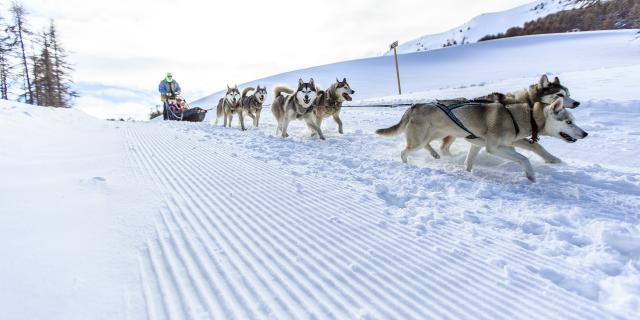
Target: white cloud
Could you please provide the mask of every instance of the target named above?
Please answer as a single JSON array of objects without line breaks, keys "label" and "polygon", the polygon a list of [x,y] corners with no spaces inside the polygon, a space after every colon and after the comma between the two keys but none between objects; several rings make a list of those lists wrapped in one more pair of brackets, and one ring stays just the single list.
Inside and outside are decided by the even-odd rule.
[{"label": "white cloud", "polygon": [[504,10],[530,1],[524,0],[500,0],[472,1],[468,0],[434,1],[415,0],[397,1],[374,0],[303,2],[291,0],[275,1],[223,1],[219,2],[150,0],[67,0],[63,2],[47,0],[29,0],[24,3],[40,23],[50,17],[56,19],[63,42],[71,52],[76,66],[76,81],[101,83],[155,91],[158,83],[167,71],[173,72],[188,99],[198,98],[197,94],[219,90],[227,84],[240,83],[273,74],[310,66],[373,55],[384,51],[389,43],[395,40],[406,41],[424,34],[443,31],[462,23],[476,15],[489,11]]},{"label": "white cloud", "polygon": [[151,105],[132,102],[110,102],[104,99],[97,98],[92,96],[78,98],[75,102],[75,108],[81,110],[86,113],[97,118],[104,119],[129,119],[145,121],[143,120],[149,120],[149,115],[155,108]]}]

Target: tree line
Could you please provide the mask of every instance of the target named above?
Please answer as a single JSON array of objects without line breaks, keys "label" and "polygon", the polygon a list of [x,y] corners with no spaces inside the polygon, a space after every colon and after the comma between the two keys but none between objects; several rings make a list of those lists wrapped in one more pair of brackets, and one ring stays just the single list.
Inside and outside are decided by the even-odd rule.
[{"label": "tree line", "polygon": [[59,40],[59,35],[54,20],[50,20],[47,27],[38,31],[32,31],[29,21],[29,13],[22,3],[15,1],[10,5],[8,12],[8,19],[0,14],[0,99],[14,100],[33,105],[57,107],[72,107],[73,99],[79,95],[72,88],[72,73],[74,69],[68,61],[68,54]]},{"label": "tree line", "polygon": [[556,33],[575,31],[586,31],[620,29],[629,29],[640,28],[640,1],[636,0],[616,0],[612,1],[598,1],[588,6],[582,8],[558,12],[536,20],[525,23],[523,27],[515,27],[508,29],[505,33],[501,33],[494,35],[487,35],[478,41],[482,41],[519,36],[539,34]]}]

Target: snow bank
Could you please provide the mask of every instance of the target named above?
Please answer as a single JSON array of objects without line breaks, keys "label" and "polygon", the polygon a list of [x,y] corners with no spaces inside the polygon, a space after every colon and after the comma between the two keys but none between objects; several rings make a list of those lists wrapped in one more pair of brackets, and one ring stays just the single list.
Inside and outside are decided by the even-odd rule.
[{"label": "snow bank", "polygon": [[129,285],[138,281],[137,273],[139,249],[153,225],[149,215],[155,204],[146,184],[130,175],[128,153],[118,124],[98,120],[74,109],[60,109],[37,107],[0,100],[0,166],[3,175],[0,186],[0,297],[3,319],[62,319],[123,318],[128,311],[143,309],[142,296]]}]

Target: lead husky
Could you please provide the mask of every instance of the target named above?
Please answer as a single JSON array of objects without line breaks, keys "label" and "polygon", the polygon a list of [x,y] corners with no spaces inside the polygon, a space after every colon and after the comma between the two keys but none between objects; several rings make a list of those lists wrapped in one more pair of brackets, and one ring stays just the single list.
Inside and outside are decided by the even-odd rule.
[{"label": "lead husky", "polygon": [[[287,130],[289,122],[296,119],[305,121],[309,127],[319,135],[320,139],[326,140],[320,128],[316,123],[313,111],[318,95],[318,91],[314,83],[313,77],[308,83],[299,78],[298,88],[294,91],[285,86],[276,86],[274,89],[274,100],[271,106],[271,110],[278,123],[276,131],[276,136],[280,131],[283,138],[288,136]],[[283,93],[289,94],[286,96],[280,95]]]},{"label": "lead husky", "polygon": [[230,87],[227,84],[227,91],[224,97],[220,99],[217,106],[216,119],[215,124],[217,124],[219,117],[224,116],[224,127],[231,127],[233,116],[234,113],[238,113],[242,131],[243,130],[246,130],[244,124],[243,114],[240,102],[241,95],[238,89],[237,85]]},{"label": "lead husky", "polygon": [[[507,105],[511,104],[526,103],[532,108],[536,102],[541,102],[546,105],[550,104],[556,99],[563,98],[563,105],[567,108],[577,108],[581,103],[571,98],[569,89],[561,84],[558,77],[554,77],[554,81],[550,81],[546,75],[542,75],[538,83],[531,85],[526,89],[506,94],[496,93],[473,99],[471,101],[482,102],[498,102]],[[526,140],[530,143],[518,143],[518,147],[531,151],[544,159],[546,163],[559,163],[562,161],[551,154],[536,141],[530,141]],[[451,155],[450,151],[450,147],[455,140],[455,137],[445,137],[440,148],[442,153],[446,155]],[[438,101],[446,105],[470,101],[470,100],[462,98],[447,100]]]},{"label": "lead husky", "polygon": [[[267,94],[266,87],[261,88],[258,84],[257,89],[255,89],[252,87],[248,87],[243,90],[241,96],[241,105],[244,113],[253,119],[253,123],[254,127],[258,127],[262,108],[264,102]],[[255,92],[252,96],[247,96],[247,92],[256,90]]]},{"label": "lead husky", "polygon": [[531,109],[528,103],[513,104],[506,106],[500,103],[479,103],[472,106],[460,107],[450,111],[460,123],[458,124],[442,109],[434,104],[422,104],[414,105],[405,112],[399,123],[389,128],[376,130],[377,135],[392,136],[405,131],[406,141],[406,147],[401,154],[402,161],[406,163],[408,154],[418,148],[426,148],[435,159],[440,157],[430,145],[431,141],[449,136],[454,137],[465,137],[472,145],[465,161],[467,171],[471,170],[474,160],[482,147],[486,147],[487,152],[496,156],[519,163],[524,169],[527,178],[535,182],[535,175],[532,167],[528,159],[517,152],[514,147],[526,147],[527,142],[526,138],[530,135],[536,136],[536,131],[541,135],[557,137],[571,143],[586,137],[589,134],[574,124],[574,118],[564,106],[564,98],[557,98],[553,103],[546,105],[537,101]]},{"label": "lead husky", "polygon": [[327,90],[324,90],[324,94],[320,95],[317,105],[315,109],[316,123],[318,127],[321,127],[323,118],[331,116],[338,125],[338,132],[343,135],[343,123],[339,117],[342,105],[346,101],[352,101],[351,93],[352,94],[356,93],[351,88],[345,77],[342,81],[341,81],[336,78],[336,82],[331,85]]}]

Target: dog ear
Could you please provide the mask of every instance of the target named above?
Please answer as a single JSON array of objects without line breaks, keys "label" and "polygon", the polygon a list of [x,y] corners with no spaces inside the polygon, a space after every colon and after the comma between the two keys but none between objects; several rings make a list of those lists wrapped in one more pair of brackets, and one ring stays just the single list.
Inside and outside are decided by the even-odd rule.
[{"label": "dog ear", "polygon": [[560,85],[560,81],[558,77],[556,77],[558,76],[554,77],[553,83],[557,85]]},{"label": "dog ear", "polygon": [[549,83],[550,83],[547,76],[546,75],[542,75],[541,80],[540,78],[539,85],[543,88],[544,88],[548,87]]},{"label": "dog ear", "polygon": [[345,83],[347,82],[346,78],[347,77],[343,78],[342,82]]},{"label": "dog ear", "polygon": [[557,114],[557,113],[561,112],[564,108],[563,104],[563,100],[562,98],[558,98],[549,106],[553,112]]},{"label": "dog ear", "polygon": [[230,88],[228,84],[227,85],[227,90],[231,89]]},{"label": "dog ear", "polygon": [[314,83],[314,79],[312,78],[311,77],[309,82],[311,86],[311,87],[315,88]]}]

